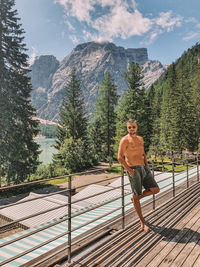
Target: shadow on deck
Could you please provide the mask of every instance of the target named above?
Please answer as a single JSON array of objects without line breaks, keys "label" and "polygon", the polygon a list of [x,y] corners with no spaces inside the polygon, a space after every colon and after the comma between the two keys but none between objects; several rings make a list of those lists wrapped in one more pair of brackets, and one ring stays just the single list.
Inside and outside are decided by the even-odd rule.
[{"label": "shadow on deck", "polygon": [[187,267],[189,266],[200,267],[200,182],[192,186],[187,190],[169,201],[156,210],[152,212],[145,217],[148,222],[151,229],[150,233],[145,233],[139,229],[138,223],[127,226],[125,230],[119,231],[107,239],[95,245],[91,250],[84,253],[80,256],[75,257],[70,265],[66,265],[64,266],[77,267],[83,266],[86,267],[129,267],[138,266],[142,267],[146,266],[150,267],[165,266],[182,266]]}]

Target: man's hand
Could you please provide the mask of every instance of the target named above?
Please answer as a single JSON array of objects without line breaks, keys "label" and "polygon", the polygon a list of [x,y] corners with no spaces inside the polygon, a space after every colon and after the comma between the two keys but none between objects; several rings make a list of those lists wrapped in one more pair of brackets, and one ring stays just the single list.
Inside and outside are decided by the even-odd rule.
[{"label": "man's hand", "polygon": [[131,177],[132,176],[133,178],[134,174],[134,171],[135,170],[132,169],[128,170],[128,171]]}]

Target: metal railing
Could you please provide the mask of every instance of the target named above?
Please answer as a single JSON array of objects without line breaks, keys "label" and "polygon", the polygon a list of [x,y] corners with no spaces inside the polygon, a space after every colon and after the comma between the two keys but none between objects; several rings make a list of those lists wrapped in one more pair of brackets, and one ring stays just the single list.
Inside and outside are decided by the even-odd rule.
[{"label": "metal railing", "polygon": [[[129,207],[132,202],[127,202],[126,196],[133,194],[130,190],[128,192],[125,188],[129,183],[125,184],[124,168],[121,168],[121,175],[110,177],[109,180],[113,180],[119,178],[121,179],[121,185],[113,188],[108,187],[106,191],[84,197],[74,201],[72,199],[72,191],[75,189],[72,185],[72,176],[77,175],[75,174],[67,175],[68,179],[68,188],[66,189],[51,193],[47,195],[25,200],[21,200],[20,204],[31,201],[44,198],[65,192],[67,195],[67,202],[59,206],[18,219],[0,226],[0,230],[25,220],[62,207],[68,207],[66,216],[31,231],[22,233],[21,235],[10,240],[0,244],[0,248],[4,247],[18,241],[56,225],[62,222],[67,222],[67,229],[63,233],[59,234],[52,238],[19,254],[1,262],[0,266],[4,265],[37,249],[62,237],[67,235],[67,243],[68,241],[67,249],[68,253],[67,257],[69,265],[71,263],[72,247],[78,243],[99,232],[116,222],[121,221],[121,228],[125,229],[125,218],[131,208]],[[197,177],[196,182],[199,183],[199,160],[197,154],[196,161],[190,162],[183,160],[183,164],[187,167],[185,172],[181,172],[181,177],[176,180],[176,176],[180,175],[176,173],[177,169],[182,168],[182,166],[177,165],[173,158],[171,163],[167,162],[166,165],[172,164],[172,171],[171,176],[163,179],[157,182],[159,184],[164,182],[168,183],[161,187],[158,196],[153,195],[151,200],[141,206],[144,207],[152,203],[152,209],[155,210],[156,206],[156,202],[164,196],[172,192],[174,198],[176,194],[176,188],[181,182],[186,181],[186,188],[189,188],[190,184],[190,179],[193,177]],[[101,203],[96,204],[83,210],[73,213],[72,210],[73,204],[90,198],[116,190],[117,189],[121,189],[121,193],[118,195]],[[82,215],[114,202],[121,199],[121,205],[118,205],[110,210],[101,215],[74,228],[72,226],[73,219],[78,216]],[[103,226],[99,225],[99,228],[84,236],[74,241],[72,238],[72,233],[78,230],[111,214],[114,214],[112,220],[108,220]],[[154,177],[159,176],[155,172],[156,169],[161,166],[165,166],[165,164],[157,165],[153,161],[152,166],[152,172]],[[76,187],[77,190],[87,186],[105,181],[108,179],[102,179],[93,183],[89,183]],[[97,169],[88,172],[78,173],[81,174],[85,174],[109,169],[111,168]],[[0,210],[19,204],[20,203],[13,203],[0,207]],[[43,182],[44,180],[34,181],[34,183]],[[52,178],[50,179],[45,179],[45,181],[54,179],[58,178]],[[115,214],[115,213],[121,210],[121,213]],[[12,188],[12,186],[10,186],[5,189]],[[0,190],[4,190],[5,188],[0,188]],[[31,183],[27,183],[22,186],[29,184]],[[168,173],[166,171],[161,173]]]}]

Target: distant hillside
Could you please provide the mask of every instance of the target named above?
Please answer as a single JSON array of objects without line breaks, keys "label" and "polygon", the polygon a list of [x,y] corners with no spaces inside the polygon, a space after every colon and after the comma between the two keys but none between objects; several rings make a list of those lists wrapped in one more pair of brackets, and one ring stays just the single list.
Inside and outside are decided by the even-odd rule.
[{"label": "distant hillside", "polygon": [[134,61],[144,67],[144,79],[145,87],[148,88],[154,81],[158,79],[165,69],[160,62],[149,60],[147,50],[146,48],[140,48],[136,49],[132,48],[126,49],[122,47],[117,47],[115,44],[106,42],[104,43],[89,42],[89,43],[80,44],[67,56],[60,62],[53,56],[41,56],[36,58],[34,64],[29,68],[33,71],[30,73],[33,90],[32,93],[32,102],[37,110],[37,116],[43,119],[56,121],[58,117],[59,108],[62,102],[63,96],[63,90],[69,79],[69,76],[73,67],[77,68],[77,73],[81,81],[81,85],[83,90],[88,113],[92,112],[99,88],[106,73],[110,71],[118,87],[119,94],[122,94],[123,89],[128,87],[123,78],[123,74],[127,69],[130,62]]},{"label": "distant hillside", "polygon": [[168,149],[171,151],[177,151],[182,152],[185,148],[194,151],[197,149],[200,137],[200,44],[196,44],[196,45],[184,52],[181,57],[171,64],[155,83],[148,89],[147,93],[151,102],[153,112],[152,116],[153,124],[152,146],[160,150],[164,149],[164,150]]},{"label": "distant hillside", "polygon": [[[194,75],[194,70],[196,67],[199,62],[200,64],[200,44],[197,44],[190,48],[182,54],[183,55],[174,62],[177,73],[180,73],[182,70],[182,65],[184,65],[184,70],[187,75],[187,76],[189,79],[191,81]],[[160,76],[153,84],[154,90],[160,94],[160,96],[162,95],[166,86],[166,83],[168,79],[169,69],[170,65],[168,65],[166,69]],[[187,83],[187,80],[185,80],[185,83]],[[148,91],[150,92],[150,86]],[[181,66],[180,64],[181,61]]]}]

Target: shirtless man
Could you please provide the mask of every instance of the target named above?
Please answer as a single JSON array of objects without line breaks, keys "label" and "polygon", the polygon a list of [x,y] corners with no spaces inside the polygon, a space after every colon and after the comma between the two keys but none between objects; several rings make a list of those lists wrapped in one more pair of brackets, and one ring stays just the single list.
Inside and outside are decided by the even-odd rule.
[{"label": "shirtless man", "polygon": [[[146,223],[141,210],[140,199],[147,196],[158,193],[159,192],[159,188],[148,166],[147,158],[144,149],[144,142],[142,137],[136,135],[138,127],[135,120],[129,119],[127,123],[127,128],[128,134],[121,139],[118,152],[118,160],[127,171],[130,182],[131,188],[132,188],[133,196],[131,199],[134,205],[136,211],[140,219],[141,229],[148,233],[149,227]],[[142,185],[145,189],[142,193]]]}]

